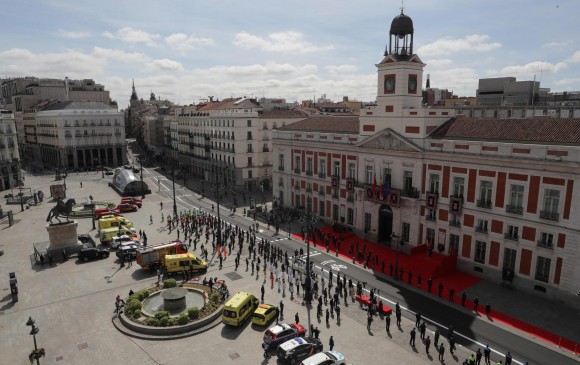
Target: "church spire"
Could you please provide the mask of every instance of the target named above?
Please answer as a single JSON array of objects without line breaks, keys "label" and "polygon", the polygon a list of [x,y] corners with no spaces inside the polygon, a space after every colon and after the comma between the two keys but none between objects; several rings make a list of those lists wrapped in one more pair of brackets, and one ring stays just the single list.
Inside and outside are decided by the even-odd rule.
[{"label": "church spire", "polygon": [[138,100],[138,98],[135,88],[134,80],[133,78],[132,85],[132,91],[130,99],[133,100]]}]

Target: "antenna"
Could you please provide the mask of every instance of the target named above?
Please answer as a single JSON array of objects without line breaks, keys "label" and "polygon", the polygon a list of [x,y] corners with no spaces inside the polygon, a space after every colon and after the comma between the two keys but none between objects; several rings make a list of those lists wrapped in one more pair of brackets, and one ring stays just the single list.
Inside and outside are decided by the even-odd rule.
[{"label": "antenna", "polygon": [[403,14],[404,8],[405,10],[404,5],[404,0],[401,0],[401,6],[400,11],[401,9],[401,14]]}]

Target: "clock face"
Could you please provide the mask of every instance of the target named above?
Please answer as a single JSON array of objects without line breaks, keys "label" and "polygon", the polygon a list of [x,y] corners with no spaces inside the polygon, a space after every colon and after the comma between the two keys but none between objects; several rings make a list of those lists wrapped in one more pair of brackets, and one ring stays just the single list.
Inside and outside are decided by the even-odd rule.
[{"label": "clock face", "polygon": [[417,80],[415,76],[409,76],[408,84],[408,88],[409,92],[415,92],[417,87]]},{"label": "clock face", "polygon": [[391,76],[388,76],[385,80],[385,90],[388,92],[392,92],[395,88],[395,78]]}]

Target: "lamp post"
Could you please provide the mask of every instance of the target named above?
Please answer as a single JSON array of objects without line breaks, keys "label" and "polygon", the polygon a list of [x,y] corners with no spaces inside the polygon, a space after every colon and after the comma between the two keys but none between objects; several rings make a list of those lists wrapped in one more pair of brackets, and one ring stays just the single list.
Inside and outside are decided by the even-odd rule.
[{"label": "lamp post", "polygon": [[177,217],[176,197],[175,192],[175,178],[177,170],[173,170],[172,173],[172,177],[173,195],[173,209],[174,217]]},{"label": "lamp post", "polygon": [[305,282],[305,290],[304,301],[309,304],[312,299],[312,293],[310,284],[311,282],[310,252],[310,237],[313,225],[318,221],[318,217],[312,212],[312,201],[310,195],[307,200],[307,205],[306,210],[301,213],[300,218],[300,222],[307,225],[306,242],[307,240],[306,265],[306,272],[307,274]]},{"label": "lamp post", "polygon": [[139,156],[140,166],[140,171],[141,189],[142,194],[141,198],[144,199],[145,197],[145,192],[143,186],[143,169],[142,160],[141,156]]},{"label": "lamp post", "polygon": [[217,206],[217,210],[218,230],[218,236],[217,245],[220,245],[222,240],[221,228],[220,207],[220,183],[219,170],[219,166],[214,166],[216,174],[216,180]]},{"label": "lamp post", "polygon": [[394,233],[392,233],[391,236],[391,238],[397,242],[396,253],[395,272],[395,280],[399,280],[399,268],[398,263],[399,253],[400,237]]},{"label": "lamp post", "polygon": [[[27,320],[26,325],[31,327],[30,335],[34,336],[33,337],[34,345],[34,352],[38,354],[38,350],[36,338],[36,334],[38,334],[39,330],[39,328],[35,326],[35,321],[31,318],[33,317],[29,317],[28,322]],[[33,357],[36,359],[36,365],[40,365],[39,359],[37,357]]]}]

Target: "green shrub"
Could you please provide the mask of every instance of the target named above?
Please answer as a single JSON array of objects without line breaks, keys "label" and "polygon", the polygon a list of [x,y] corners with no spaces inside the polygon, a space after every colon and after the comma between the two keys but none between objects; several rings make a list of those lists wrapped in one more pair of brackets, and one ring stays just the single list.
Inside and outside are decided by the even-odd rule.
[{"label": "green shrub", "polygon": [[155,318],[149,318],[147,321],[147,325],[156,327],[159,326],[159,320]]},{"label": "green shrub", "polygon": [[215,303],[219,303],[221,299],[221,297],[220,293],[216,292],[215,292],[211,294],[210,298],[210,302]]},{"label": "green shrub", "polygon": [[198,319],[200,314],[200,309],[197,307],[192,307],[188,309],[188,317],[191,319]]},{"label": "green shrub", "polygon": [[176,326],[177,324],[177,318],[169,318],[168,325],[169,326]]},{"label": "green shrub", "polygon": [[145,289],[134,294],[139,301],[143,301],[145,299],[149,297],[149,294],[150,296],[149,290]]},{"label": "green shrub", "polygon": [[177,321],[179,325],[184,325],[188,323],[189,322],[189,318],[187,314],[184,313],[179,316]]},{"label": "green shrub", "polygon": [[163,327],[164,327],[168,326],[169,318],[170,317],[162,317],[159,321],[159,325]]},{"label": "green shrub", "polygon": [[135,310],[132,315],[133,318],[136,319],[140,318],[142,313],[141,314],[141,310]]},{"label": "green shrub", "polygon": [[165,289],[170,288],[176,287],[177,285],[177,283],[175,279],[171,278],[163,281],[163,285]]},{"label": "green shrub", "polygon": [[125,304],[125,312],[128,316],[129,313],[133,313],[136,310],[141,310],[142,306],[142,303],[138,300],[134,298],[130,298]]},{"label": "green shrub", "polygon": [[159,311],[159,312],[155,314],[155,318],[159,320],[165,317],[169,317],[169,312],[167,311]]}]

